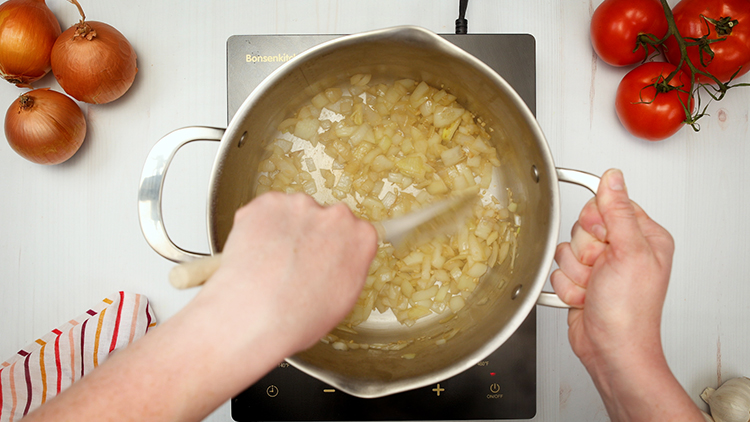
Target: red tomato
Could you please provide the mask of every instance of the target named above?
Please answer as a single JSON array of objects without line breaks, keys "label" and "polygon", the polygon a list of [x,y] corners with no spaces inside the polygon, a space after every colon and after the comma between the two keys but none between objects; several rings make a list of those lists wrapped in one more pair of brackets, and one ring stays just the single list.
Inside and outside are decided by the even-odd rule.
[{"label": "red tomato", "polygon": [[[614,66],[623,66],[635,64],[643,61],[647,56],[645,48],[640,48],[634,52],[638,46],[637,39],[640,34],[652,34],[660,40],[666,34],[668,27],[662,6],[659,0],[605,0],[596,9],[591,20],[590,31],[592,46],[599,57],[605,62]],[[648,55],[655,50],[649,45]]]},{"label": "red tomato", "polygon": [[[683,38],[690,42],[687,38],[699,38],[707,34],[709,40],[726,37],[725,41],[720,41],[710,44],[711,50],[715,53],[713,59],[704,53],[704,61],[708,66],[702,67],[700,59],[700,50],[698,46],[688,47],[688,56],[693,64],[699,69],[712,74],[724,83],[742,66],[737,76],[747,73],[750,69],[750,0],[682,0],[673,9],[676,27]],[[718,33],[715,25],[706,22],[700,15],[719,21],[722,17],[728,17],[739,22],[731,27],[731,33],[724,35]],[[674,37],[670,37],[664,44],[667,60],[671,63],[678,64],[681,56],[678,45]],[[701,75],[697,75],[696,81],[708,83],[713,81]],[[682,69],[690,75],[690,68],[685,64]]]},{"label": "red tomato", "polygon": [[685,110],[683,105],[687,106],[690,95],[690,79],[688,75],[681,71],[669,82],[669,86],[676,87],[682,87],[680,91],[672,90],[656,94],[657,90],[653,85],[661,81],[677,68],[671,64],[663,62],[650,62],[641,65],[632,70],[623,78],[618,87],[616,95],[616,110],[619,120],[630,133],[637,137],[651,141],[658,141],[671,136],[681,128],[686,118]]}]

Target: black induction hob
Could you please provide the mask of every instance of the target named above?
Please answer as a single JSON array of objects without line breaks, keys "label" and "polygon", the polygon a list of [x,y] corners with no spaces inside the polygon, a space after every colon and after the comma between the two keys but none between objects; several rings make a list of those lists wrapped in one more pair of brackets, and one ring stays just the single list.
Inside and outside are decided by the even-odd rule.
[{"label": "black induction hob", "polygon": [[[397,421],[532,419],[536,414],[536,311],[532,310],[522,325],[503,345],[475,366],[458,375],[434,385],[377,399],[360,399],[343,393],[287,364],[283,363],[231,401],[232,417],[235,421]],[[228,122],[251,92],[270,72],[306,49],[336,37],[332,35],[241,35],[230,37],[227,42],[227,70]],[[477,57],[498,72],[518,93],[534,113],[536,103],[536,78],[535,39],[529,34],[477,34],[451,35],[443,37]]]}]

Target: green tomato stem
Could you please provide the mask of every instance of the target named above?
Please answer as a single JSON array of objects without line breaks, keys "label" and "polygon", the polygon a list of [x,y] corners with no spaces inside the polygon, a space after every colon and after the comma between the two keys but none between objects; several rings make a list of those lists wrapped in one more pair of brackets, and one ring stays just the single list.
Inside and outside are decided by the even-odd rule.
[{"label": "green tomato stem", "polygon": [[[672,10],[666,0],[661,0],[669,30],[658,44],[663,44],[670,36],[674,37],[680,51],[680,61],[676,65],[676,69],[664,79],[664,84],[668,84],[680,71],[685,63],[691,71],[690,80],[690,87],[688,92],[698,101],[697,111],[694,115],[689,107],[683,104],[686,116],[685,123],[690,124],[696,132],[700,129],[696,121],[705,115],[708,104],[701,110],[700,105],[700,92],[702,88],[713,100],[720,101],[730,88],[740,86],[750,86],[748,83],[729,85],[740,69],[733,75],[727,83],[722,82],[712,74],[696,67],[688,56],[687,46],[699,46],[701,50],[701,60],[703,67],[703,51],[713,58],[713,53],[710,48],[711,43],[724,41],[726,37],[711,40],[707,40],[708,34],[700,38],[689,38],[690,43],[682,36],[677,28]],[[728,35],[739,22],[728,17],[723,17],[718,21],[701,16],[707,21],[707,25],[710,35],[710,23],[714,24],[721,35]],[[696,85],[696,75],[702,75],[710,79],[716,86],[701,83]],[[726,34],[721,33],[720,27],[725,29]],[[715,91],[710,92],[709,87]]]}]

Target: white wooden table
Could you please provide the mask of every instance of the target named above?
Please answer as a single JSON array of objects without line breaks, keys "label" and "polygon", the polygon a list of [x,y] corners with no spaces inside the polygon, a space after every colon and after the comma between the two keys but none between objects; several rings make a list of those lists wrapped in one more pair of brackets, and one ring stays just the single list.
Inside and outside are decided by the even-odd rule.
[{"label": "white wooden table", "polygon": [[[6,142],[0,142],[0,336],[0,361],[13,355],[19,348],[80,313],[112,292],[123,290],[146,294],[160,320],[165,321],[193,297],[195,291],[177,292],[169,286],[165,277],[172,264],[154,253],[141,236],[136,209],[137,190],[144,159],[154,143],[171,130],[188,125],[226,126],[226,39],[237,34],[344,34],[403,24],[419,25],[440,33],[453,33],[458,0],[248,1],[82,1],[88,19],[109,22],[127,36],[138,53],[139,72],[130,93],[112,104],[99,106],[82,105],[90,129],[80,153],[62,165],[47,167],[29,163],[14,153]],[[631,196],[672,233],[678,246],[663,321],[664,346],[674,372],[696,403],[703,388],[735,376],[750,375],[750,258],[749,235],[750,179],[750,89],[732,91],[723,102],[712,104],[698,134],[687,128],[668,140],[654,144],[633,138],[620,126],[614,112],[614,92],[625,70],[612,68],[595,58],[588,39],[588,22],[599,0],[543,1],[471,0],[467,15],[470,33],[531,33],[537,41],[537,117],[546,135],[557,165],[599,173],[613,166],[624,170]],[[568,346],[565,310],[538,309],[538,421],[607,421],[606,413],[589,377]],[[208,251],[205,230],[205,194],[216,145],[196,142],[180,150],[166,179],[164,207],[167,227],[176,243],[190,250]],[[588,195],[582,189],[563,187],[563,241]],[[77,8],[63,0],[46,1],[65,29],[78,20]],[[22,91],[6,83],[0,84],[0,103],[9,105]],[[231,421],[228,403],[206,420]],[[50,74],[35,86],[60,88]]]}]

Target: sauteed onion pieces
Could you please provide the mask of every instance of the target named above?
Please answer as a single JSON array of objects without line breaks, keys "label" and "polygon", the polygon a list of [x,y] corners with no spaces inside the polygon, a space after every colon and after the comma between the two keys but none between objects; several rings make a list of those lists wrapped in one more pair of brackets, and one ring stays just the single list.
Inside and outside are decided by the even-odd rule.
[{"label": "sauteed onion pieces", "polygon": [[291,117],[280,123],[278,138],[268,143],[266,153],[259,166],[256,195],[268,191],[305,192],[324,204],[345,201],[359,217],[374,221],[400,216],[453,193],[468,190],[482,196],[465,227],[451,237],[438,237],[403,256],[394,256],[394,248],[389,243],[381,244],[370,270],[365,287],[354,309],[343,323],[350,329],[367,320],[373,310],[383,313],[391,311],[401,323],[411,327],[420,318],[450,310],[457,313],[477,286],[479,280],[490,268],[507,262],[512,267],[520,221],[515,214],[518,207],[508,190],[507,206],[501,206],[501,201],[488,193],[495,168],[500,165],[496,149],[491,146],[489,134],[481,120],[458,104],[454,95],[422,82],[406,79],[383,83],[366,74],[352,76],[347,86],[329,88],[317,94]]}]

